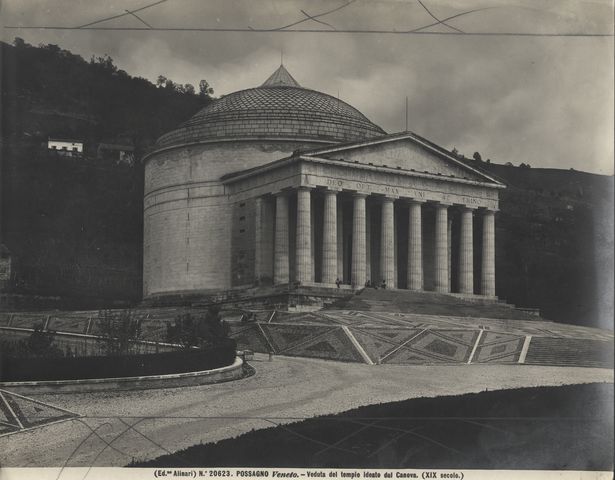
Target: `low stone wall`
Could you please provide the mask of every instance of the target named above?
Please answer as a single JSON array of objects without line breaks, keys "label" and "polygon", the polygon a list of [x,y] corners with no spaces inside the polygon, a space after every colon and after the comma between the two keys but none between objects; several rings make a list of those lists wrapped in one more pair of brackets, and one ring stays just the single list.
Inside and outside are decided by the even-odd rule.
[{"label": "low stone wall", "polygon": [[237,356],[233,364],[225,367],[209,370],[176,374],[117,378],[47,381],[15,382],[0,382],[0,388],[23,394],[60,393],[78,393],[104,391],[133,390],[158,389],[201,385],[218,383],[240,379],[243,375],[243,360]]}]

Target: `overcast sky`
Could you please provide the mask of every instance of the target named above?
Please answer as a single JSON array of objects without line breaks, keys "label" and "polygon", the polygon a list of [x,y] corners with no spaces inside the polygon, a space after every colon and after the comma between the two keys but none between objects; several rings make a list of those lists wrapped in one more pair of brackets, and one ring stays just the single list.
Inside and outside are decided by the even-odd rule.
[{"label": "overcast sky", "polygon": [[[409,105],[409,129],[447,148],[456,148],[470,157],[475,150],[496,163],[528,163],[535,167],[571,168],[613,175],[613,37],[568,37],[314,33],[251,33],[3,29],[2,40],[11,41],[16,35],[33,44],[53,43],[86,57],[108,53],[119,67],[131,74],[154,80],[161,74],[181,83],[197,84],[204,77],[219,95],[261,84],[280,63],[280,50],[284,51],[284,64],[302,86],[329,93],[353,105],[388,132],[405,130],[405,96]],[[440,25],[424,30],[435,32],[493,32],[613,34],[613,1],[551,0],[422,0],[424,4],[439,20],[475,9],[485,9],[447,21],[451,27]],[[301,10],[312,16],[345,4],[348,0],[169,0],[136,14],[153,27],[207,27],[273,29],[307,18]],[[151,4],[155,0],[4,0],[1,5],[1,25],[75,27]],[[331,26],[308,20],[290,29],[347,29],[410,30],[435,22],[418,0],[356,0],[340,10],[319,18]],[[145,27],[136,17],[129,15],[95,25],[99,27]]]}]

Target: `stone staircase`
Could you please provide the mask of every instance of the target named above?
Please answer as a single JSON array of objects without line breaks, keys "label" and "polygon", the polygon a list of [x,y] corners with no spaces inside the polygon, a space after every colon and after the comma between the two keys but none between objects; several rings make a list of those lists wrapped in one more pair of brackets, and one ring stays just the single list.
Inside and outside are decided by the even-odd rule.
[{"label": "stone staircase", "polygon": [[595,340],[547,337],[533,337],[531,341],[531,346],[525,360],[525,364],[546,365],[571,366],[598,367],[613,367],[613,342]]},{"label": "stone staircase", "polygon": [[441,294],[433,292],[414,292],[406,290],[387,289],[387,290],[366,288],[351,297],[336,302],[328,308],[332,309],[374,311],[399,312],[433,315],[465,317],[475,317],[501,319],[530,320],[540,320],[539,316],[533,314],[497,300],[483,299],[477,296],[466,299],[456,295]]}]

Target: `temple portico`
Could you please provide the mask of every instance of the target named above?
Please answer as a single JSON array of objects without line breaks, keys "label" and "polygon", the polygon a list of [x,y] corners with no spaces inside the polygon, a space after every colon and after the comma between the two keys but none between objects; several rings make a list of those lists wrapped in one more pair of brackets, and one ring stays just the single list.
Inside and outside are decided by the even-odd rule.
[{"label": "temple portico", "polygon": [[[254,209],[254,237],[236,248],[235,255],[246,257],[244,246],[254,245],[253,270],[248,266],[241,276],[244,281],[233,286],[248,286],[251,279],[254,284],[296,284],[335,287],[337,282],[356,288],[369,286],[495,297],[495,213],[498,207],[497,190],[502,185],[482,179],[477,172],[466,172],[462,177],[455,169],[445,176],[437,164],[436,173],[425,170],[421,172],[356,159],[363,146],[351,152],[316,151],[284,159],[243,174],[231,175],[223,180],[230,199],[238,205],[247,204]],[[334,156],[354,154],[355,159],[329,158],[331,152]]]},{"label": "temple portico", "polygon": [[[303,284],[322,284],[335,288],[337,280],[357,288],[364,287],[369,280],[370,285],[381,286],[383,280],[388,288],[402,288],[416,291],[431,290],[442,293],[478,294],[491,297],[495,296],[494,235],[494,210],[399,197],[363,194],[350,191],[300,187],[257,198],[256,207],[262,210],[276,209],[275,218],[261,214],[255,217],[260,220],[257,230],[255,261],[255,279],[273,278],[273,284],[296,282]],[[351,229],[338,214],[339,210],[351,218]],[[289,235],[295,235],[295,251],[289,252]],[[296,225],[293,233],[289,228],[291,215],[296,217]],[[275,238],[273,245],[264,241],[265,236]],[[480,235],[474,235],[478,225],[481,230]],[[289,203],[295,207],[294,212],[288,210]],[[310,214],[314,207],[322,211]],[[338,259],[343,267],[338,272]]]}]

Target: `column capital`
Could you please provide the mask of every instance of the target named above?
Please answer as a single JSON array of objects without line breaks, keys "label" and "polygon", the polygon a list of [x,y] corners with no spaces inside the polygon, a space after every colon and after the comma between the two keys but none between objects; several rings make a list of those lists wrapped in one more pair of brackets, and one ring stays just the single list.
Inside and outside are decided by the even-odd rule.
[{"label": "column capital", "polygon": [[437,208],[448,208],[452,206],[452,203],[445,202],[439,201],[434,202],[434,203]]},{"label": "column capital", "polygon": [[482,211],[483,215],[493,214],[494,216],[497,212],[501,211],[497,208],[493,208],[483,207],[479,210]]},{"label": "column capital", "polygon": [[365,198],[369,196],[370,195],[369,193],[359,192],[352,192],[352,197],[355,198]]},{"label": "column capital", "polygon": [[400,198],[398,197],[400,196],[388,195],[381,195],[379,197],[382,203],[391,203]]},{"label": "column capital", "polygon": [[298,190],[309,190],[307,191],[314,189],[314,186],[308,185],[299,185],[299,186],[295,188]]},{"label": "column capital", "polygon": [[339,187],[335,187],[327,186],[322,191],[326,194],[337,194],[341,192],[343,188]]},{"label": "column capital", "polygon": [[426,200],[414,198],[404,198],[404,201],[409,204],[417,204],[421,205],[427,202],[426,201]]}]

